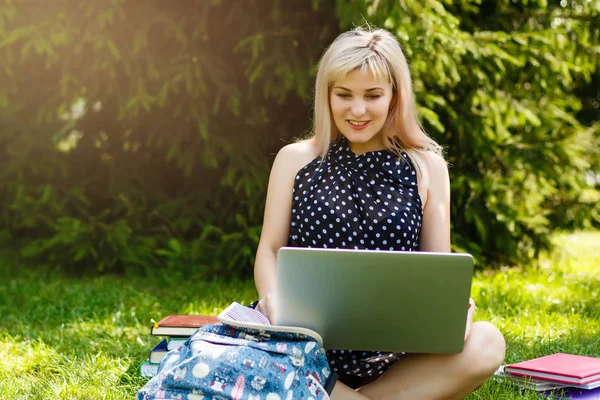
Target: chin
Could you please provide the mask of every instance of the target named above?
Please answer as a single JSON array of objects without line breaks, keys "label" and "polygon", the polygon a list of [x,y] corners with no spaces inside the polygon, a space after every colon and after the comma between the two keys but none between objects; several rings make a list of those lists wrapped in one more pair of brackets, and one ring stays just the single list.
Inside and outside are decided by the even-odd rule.
[{"label": "chin", "polygon": [[342,133],[343,136],[348,140],[355,143],[366,143],[372,140],[373,140],[376,135],[377,134],[371,134],[360,132],[351,132],[347,133]]}]

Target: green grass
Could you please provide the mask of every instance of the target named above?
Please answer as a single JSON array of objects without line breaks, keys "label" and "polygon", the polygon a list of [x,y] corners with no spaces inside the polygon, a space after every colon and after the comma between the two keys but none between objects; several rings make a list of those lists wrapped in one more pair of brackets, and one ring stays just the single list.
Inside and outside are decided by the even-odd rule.
[{"label": "green grass", "polygon": [[[151,280],[110,276],[74,279],[47,272],[34,272],[5,261],[0,261],[0,392],[0,399],[131,399],[146,380],[137,375],[137,367],[158,339],[149,335],[149,321],[173,313],[199,313],[216,314],[232,301],[249,302],[256,296],[252,282],[218,282],[182,281],[160,282]],[[537,265],[478,274],[474,280],[473,295],[478,307],[475,319],[492,321],[506,336],[508,346],[507,363],[560,351],[596,356],[600,355],[600,232],[559,236],[555,239],[559,247],[555,252],[542,258]],[[471,399],[537,399],[532,392],[519,393],[514,387],[502,382],[491,381],[468,398]]]}]

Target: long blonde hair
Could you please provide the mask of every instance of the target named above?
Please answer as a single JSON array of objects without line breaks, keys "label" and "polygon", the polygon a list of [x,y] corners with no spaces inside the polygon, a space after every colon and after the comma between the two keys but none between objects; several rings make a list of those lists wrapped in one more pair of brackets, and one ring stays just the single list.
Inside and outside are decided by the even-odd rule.
[{"label": "long blonde hair", "polygon": [[386,121],[381,132],[384,146],[399,156],[404,150],[415,164],[418,171],[422,171],[422,158],[419,153],[431,151],[443,157],[441,146],[426,134],[419,122],[416,110],[409,67],[405,56],[397,40],[387,30],[366,28],[357,28],[339,35],[325,52],[320,62],[316,78],[313,129],[308,139],[313,142],[324,159],[332,143],[341,136],[333,120],[330,109],[330,90],[336,80],[355,70],[372,73],[375,78],[384,78],[391,83],[394,94],[394,98]]}]

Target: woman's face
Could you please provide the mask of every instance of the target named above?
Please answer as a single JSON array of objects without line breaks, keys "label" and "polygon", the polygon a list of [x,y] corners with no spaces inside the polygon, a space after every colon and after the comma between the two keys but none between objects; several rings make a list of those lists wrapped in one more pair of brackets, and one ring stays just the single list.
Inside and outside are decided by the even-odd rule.
[{"label": "woman's face", "polygon": [[386,80],[376,79],[371,73],[354,70],[341,79],[334,82],[330,93],[330,105],[334,122],[341,134],[348,139],[352,151],[358,154],[383,149],[383,145],[380,134],[388,115],[393,96],[392,85]]}]

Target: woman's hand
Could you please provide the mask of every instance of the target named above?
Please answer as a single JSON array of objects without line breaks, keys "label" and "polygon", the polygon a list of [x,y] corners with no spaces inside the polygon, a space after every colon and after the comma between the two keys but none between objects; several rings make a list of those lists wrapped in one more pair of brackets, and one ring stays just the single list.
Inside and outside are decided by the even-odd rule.
[{"label": "woman's hand", "polygon": [[274,323],[275,307],[275,302],[274,298],[275,298],[274,294],[270,293],[264,297],[260,300],[256,308],[260,312],[267,317],[272,324]]},{"label": "woman's hand", "polygon": [[471,297],[469,300],[467,319],[465,334],[465,342],[470,332],[473,322],[473,317],[476,306],[474,301]]}]

